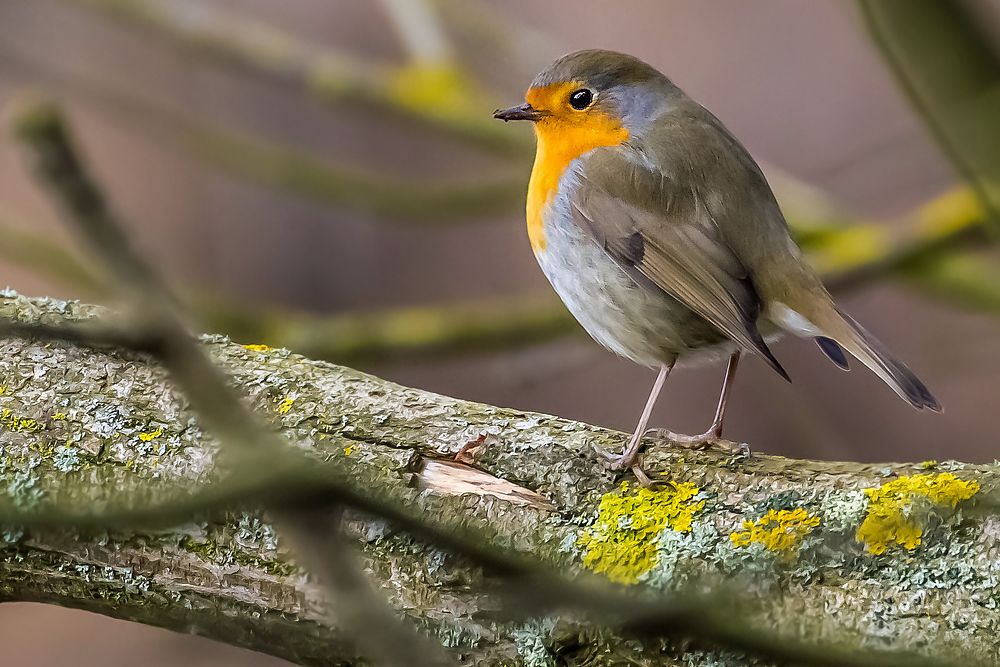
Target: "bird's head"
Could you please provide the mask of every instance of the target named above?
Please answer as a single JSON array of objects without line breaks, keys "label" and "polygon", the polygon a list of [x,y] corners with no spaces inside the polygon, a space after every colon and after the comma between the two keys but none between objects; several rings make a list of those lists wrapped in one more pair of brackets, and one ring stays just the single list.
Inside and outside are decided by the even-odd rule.
[{"label": "bird's head", "polygon": [[628,139],[630,135],[637,133],[669,106],[671,93],[677,89],[661,73],[641,60],[625,54],[602,50],[587,50],[572,53],[557,60],[534,79],[525,96],[525,104],[496,111],[494,117],[505,121],[525,120],[534,122],[540,139],[557,136],[562,139],[599,145],[614,145]]}]

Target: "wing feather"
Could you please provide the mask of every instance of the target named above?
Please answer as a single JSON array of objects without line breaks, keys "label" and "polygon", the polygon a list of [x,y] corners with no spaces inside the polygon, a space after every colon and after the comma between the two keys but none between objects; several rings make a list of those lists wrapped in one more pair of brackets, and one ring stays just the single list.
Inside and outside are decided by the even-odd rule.
[{"label": "wing feather", "polygon": [[787,374],[767,347],[756,326],[760,303],[746,266],[726,243],[708,208],[693,188],[685,187],[626,152],[627,148],[616,147],[595,150],[576,167],[576,186],[570,197],[571,210],[575,221],[640,285],[667,293],[701,316],[742,347],[761,356],[780,374],[787,379]]}]

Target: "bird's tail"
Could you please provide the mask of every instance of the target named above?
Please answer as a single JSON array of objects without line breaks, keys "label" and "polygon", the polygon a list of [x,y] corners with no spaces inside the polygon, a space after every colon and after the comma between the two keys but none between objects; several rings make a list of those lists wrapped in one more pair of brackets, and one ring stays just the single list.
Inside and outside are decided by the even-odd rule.
[{"label": "bird's tail", "polygon": [[[836,364],[846,370],[847,360],[843,353],[844,349],[872,371],[902,398],[918,410],[928,409],[935,412],[942,412],[941,405],[922,381],[906,366],[892,355],[882,343],[851,317],[842,311],[827,297],[818,308],[812,303],[812,313],[801,313],[813,326],[810,332],[826,355]],[[804,330],[786,326],[782,327],[800,335]]]}]

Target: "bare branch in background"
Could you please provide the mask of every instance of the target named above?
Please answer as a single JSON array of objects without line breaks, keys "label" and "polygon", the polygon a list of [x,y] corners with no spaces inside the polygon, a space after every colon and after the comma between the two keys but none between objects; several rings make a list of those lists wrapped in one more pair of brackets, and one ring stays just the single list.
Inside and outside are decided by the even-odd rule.
[{"label": "bare branch in background", "polygon": [[[329,48],[305,43],[300,38],[268,25],[201,3],[193,10],[189,0],[62,0],[68,4],[100,12],[133,26],[137,26],[178,46],[267,74],[277,80],[291,85],[324,102],[340,104],[360,104],[399,115],[424,127],[502,154],[522,155],[531,148],[525,137],[506,131],[480,109],[467,106],[470,99],[488,99],[462,76],[440,76],[440,71],[425,72],[419,67],[396,67],[372,64]],[[464,104],[425,104],[428,92],[442,101],[466,100]],[[415,84],[421,81],[437,85],[431,92]]]},{"label": "bare branch in background", "polygon": [[74,100],[90,105],[141,134],[144,139],[153,140],[233,176],[334,206],[342,206],[399,222],[418,222],[424,224],[467,223],[471,218],[512,210],[521,203],[525,188],[523,175],[477,174],[476,179],[458,178],[394,177],[286,145],[195,119],[184,113],[171,111],[124,91],[114,90],[89,78],[64,73],[55,65],[27,60],[16,54],[3,52],[5,65],[34,73],[64,93],[71,93]]},{"label": "bare branch in background", "polygon": [[964,2],[953,0],[859,0],[859,5],[871,36],[914,107],[954,165],[975,191],[993,223],[1000,226],[1000,105],[1000,53],[995,48],[988,30],[982,26]]},{"label": "bare branch in background", "polygon": [[[448,28],[464,62],[474,62],[491,77],[502,77],[505,84],[518,87],[535,75],[542,64],[551,61],[568,50],[557,37],[525,22],[515,22],[496,7],[480,0],[430,0]],[[504,68],[497,68],[495,63],[504,63]]]},{"label": "bare branch in background", "polygon": [[15,216],[5,210],[0,216],[0,235],[4,239],[0,246],[0,256],[5,262],[28,269],[59,284],[72,287],[80,297],[91,297],[107,292],[107,286],[103,279],[98,276],[69,249],[50,235],[34,231],[29,231],[29,227],[15,221]]},{"label": "bare branch in background", "polygon": [[411,61],[424,66],[453,66],[454,54],[435,10],[428,0],[380,0],[383,10],[389,18],[398,36],[405,47]]},{"label": "bare branch in background", "polygon": [[[310,314],[259,305],[242,305],[231,300],[192,294],[186,300],[194,316],[207,329],[225,333],[242,342],[289,348],[312,358],[358,364],[376,360],[433,358],[471,352],[495,351],[561,338],[580,330],[556,297],[548,293],[488,298],[471,301],[341,313],[327,316]],[[971,192],[958,189],[919,209],[897,238],[891,238],[884,223],[844,223],[828,211],[814,212],[799,208],[789,211],[801,242],[815,264],[826,273],[829,287],[840,292],[858,289],[886,277],[897,277],[933,296],[985,312],[1000,313],[1000,281],[992,279],[995,271],[989,261],[973,253],[983,236],[983,214]],[[15,254],[18,248],[51,248],[54,258],[70,254],[49,239],[15,230],[6,248]],[[75,274],[74,264],[49,263],[36,267],[40,274],[58,280],[68,267]],[[68,281],[67,286],[80,287],[79,283]]]}]

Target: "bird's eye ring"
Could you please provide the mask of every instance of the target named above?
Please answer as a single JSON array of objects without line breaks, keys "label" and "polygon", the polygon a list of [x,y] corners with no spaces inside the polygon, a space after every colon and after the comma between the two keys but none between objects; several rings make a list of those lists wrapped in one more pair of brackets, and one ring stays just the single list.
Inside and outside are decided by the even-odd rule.
[{"label": "bird's eye ring", "polygon": [[569,95],[569,103],[571,107],[577,110],[583,110],[590,106],[593,100],[593,94],[591,90],[583,88],[576,90]]}]

